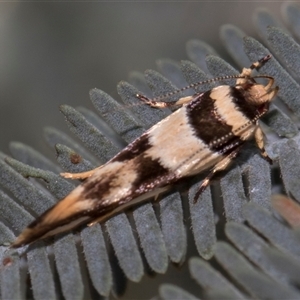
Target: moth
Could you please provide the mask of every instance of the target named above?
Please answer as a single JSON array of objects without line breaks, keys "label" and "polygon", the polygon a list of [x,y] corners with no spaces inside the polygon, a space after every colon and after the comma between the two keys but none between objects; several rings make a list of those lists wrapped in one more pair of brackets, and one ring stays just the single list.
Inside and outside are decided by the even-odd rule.
[{"label": "moth", "polygon": [[[77,227],[82,224],[94,224],[103,220],[127,207],[164,192],[173,184],[184,178],[210,170],[207,176],[202,182],[195,196],[194,203],[208,185],[216,172],[226,169],[239,152],[247,140],[254,139],[264,158],[269,159],[264,147],[265,139],[258,121],[269,109],[269,104],[278,91],[278,86],[274,86],[274,77],[263,75],[253,76],[252,71],[259,68],[271,58],[269,54],[253,64],[248,68],[244,68],[240,75],[220,77],[213,80],[222,80],[236,77],[236,86],[221,85],[202,93],[197,93],[191,96],[183,97],[173,102],[160,102],[138,94],[140,100],[155,108],[178,106],[177,110],[154,126],[130,144],[104,165],[83,173],[61,173],[66,178],[85,180],[69,194],[55,205],[46,211],[26,228],[17,238],[11,246],[16,248],[33,242]],[[268,83],[262,84],[256,82],[257,78],[266,78]]]}]

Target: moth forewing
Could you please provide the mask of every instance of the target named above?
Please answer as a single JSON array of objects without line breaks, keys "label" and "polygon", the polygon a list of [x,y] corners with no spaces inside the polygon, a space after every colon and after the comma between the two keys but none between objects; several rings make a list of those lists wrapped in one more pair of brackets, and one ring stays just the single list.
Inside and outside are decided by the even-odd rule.
[{"label": "moth forewing", "polygon": [[[258,124],[259,118],[268,111],[270,102],[277,92],[278,87],[273,87],[274,79],[268,76],[258,76],[252,77],[252,70],[258,68],[271,57],[267,56],[247,68],[243,68],[241,75],[221,77],[213,80],[222,80],[237,77],[236,86],[222,85],[205,92],[181,98],[173,102],[163,102],[137,95],[139,99],[154,107],[160,108],[174,105],[180,108],[154,126],[130,144],[104,165],[90,171],[77,174],[63,173],[64,178],[85,179],[85,181],[54,206],[45,212],[25,229],[16,239],[11,247],[19,247],[30,243],[38,239],[47,237],[77,227],[83,223],[92,224],[106,219],[112,215],[121,211],[125,208],[164,191],[179,180],[202,172],[206,170],[211,170],[197,192],[194,201],[196,201],[201,192],[209,185],[211,179],[216,172],[226,169],[239,152],[245,141],[255,137],[256,142],[264,157],[268,158],[264,148],[264,136]],[[254,81],[258,77],[268,78],[269,82],[265,86]],[[185,88],[185,89],[198,85],[198,83]]]}]

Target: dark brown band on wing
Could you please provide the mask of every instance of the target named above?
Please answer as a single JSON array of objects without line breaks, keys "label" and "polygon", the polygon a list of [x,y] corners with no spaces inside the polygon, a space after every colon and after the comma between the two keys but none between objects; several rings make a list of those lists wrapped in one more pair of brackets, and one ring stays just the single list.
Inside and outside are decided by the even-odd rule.
[{"label": "dark brown band on wing", "polygon": [[145,133],[137,139],[131,143],[123,150],[115,156],[112,160],[112,163],[116,161],[121,162],[132,159],[143,153],[151,147],[151,144],[149,143],[148,134]]},{"label": "dark brown band on wing", "polygon": [[[218,112],[215,106],[215,102],[210,96],[210,90],[192,101],[186,106],[187,116],[192,129],[197,137],[203,141],[207,146],[212,145],[209,148],[220,153],[227,153],[224,149],[229,148],[231,144],[241,144],[242,142],[239,137],[234,135],[232,131],[232,126],[228,125],[225,119]],[[217,141],[219,139],[224,142],[216,143],[212,144],[213,141]],[[224,137],[229,137],[225,139]]]},{"label": "dark brown band on wing", "polygon": [[84,192],[82,192],[82,199],[100,199],[105,197],[107,192],[108,193],[109,193],[111,189],[113,183],[113,179],[116,178],[116,174],[110,174],[104,178],[97,178],[88,180],[82,183],[82,184],[84,188]]},{"label": "dark brown band on wing", "polygon": [[250,120],[252,120],[256,117],[257,117],[258,113],[257,109],[252,102],[249,101],[251,96],[249,92],[249,91],[253,85],[248,85],[247,87],[243,88],[230,87],[230,91],[229,96],[231,97],[231,101],[235,104],[237,110],[238,110],[246,117]]},{"label": "dark brown band on wing", "polygon": [[[166,168],[160,163],[158,159],[153,159],[149,156],[142,155],[137,158],[135,162],[137,167],[136,170],[137,174],[137,178],[132,184],[132,193],[136,196],[150,191],[154,189],[159,187],[162,182],[166,185],[171,181],[166,178],[170,175],[170,170]],[[175,176],[172,174],[172,178]]]},{"label": "dark brown band on wing", "polygon": [[[128,172],[134,172],[136,175],[136,179],[131,184],[129,196],[118,200],[117,206],[123,204],[140,195],[148,192],[158,187],[163,182],[167,184],[171,180],[168,180],[168,176],[173,178],[175,174],[169,175],[170,171],[161,164],[158,159],[154,159],[149,156],[147,156],[143,153],[136,157],[132,161],[132,165],[134,165],[134,169],[128,169]],[[110,194],[112,189],[116,187],[116,184],[119,174],[112,173],[104,178],[91,180],[91,179],[83,183],[84,188],[84,192],[82,194],[82,199],[98,199],[100,198],[105,199],[107,193]],[[107,203],[104,205],[102,202],[96,209],[105,209],[105,205],[106,206],[111,208],[109,209],[114,209],[115,203]],[[97,204],[99,201],[94,202]]]}]

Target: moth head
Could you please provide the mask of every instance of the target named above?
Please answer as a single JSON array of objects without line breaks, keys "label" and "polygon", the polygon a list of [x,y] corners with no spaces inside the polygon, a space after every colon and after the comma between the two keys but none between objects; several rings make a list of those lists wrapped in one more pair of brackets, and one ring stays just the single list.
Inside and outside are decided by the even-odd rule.
[{"label": "moth head", "polygon": [[[259,75],[253,76],[253,71],[261,68],[265,63],[271,59],[271,55],[266,55],[257,61],[251,64],[250,68],[244,68],[241,73],[236,82],[237,87],[244,93],[246,101],[250,104],[256,107],[260,108],[264,108],[268,109],[270,103],[277,93],[279,89],[277,86],[274,86],[274,78],[270,76],[266,75]],[[257,83],[256,79],[261,79],[259,78],[268,80],[266,84]]]},{"label": "moth head", "polygon": [[[242,79],[237,87],[237,88],[243,91],[246,101],[250,104],[258,108],[262,112],[267,111],[270,103],[276,95],[280,87],[274,85],[274,78],[270,76],[262,75]],[[267,84],[262,84],[255,81],[256,78],[264,78],[268,80]]]}]

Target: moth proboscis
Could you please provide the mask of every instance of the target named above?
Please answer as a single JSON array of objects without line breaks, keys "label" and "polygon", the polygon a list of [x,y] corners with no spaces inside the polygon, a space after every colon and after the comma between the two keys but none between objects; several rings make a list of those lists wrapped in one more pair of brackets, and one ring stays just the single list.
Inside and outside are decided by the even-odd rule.
[{"label": "moth proboscis", "polygon": [[[153,107],[159,108],[171,106],[180,106],[177,110],[148,130],[105,164],[90,171],[75,174],[69,173],[60,174],[66,178],[85,180],[69,194],[55,205],[46,211],[26,228],[17,238],[11,246],[16,248],[53,235],[75,228],[84,223],[95,224],[128,207],[165,191],[181,179],[210,170],[208,175],[201,184],[195,196],[194,203],[208,185],[211,179],[216,172],[226,169],[230,162],[235,158],[246,141],[254,138],[264,158],[269,159],[264,147],[264,135],[257,121],[269,110],[269,104],[278,91],[278,87],[274,85],[274,78],[266,75],[252,76],[252,71],[259,68],[271,58],[269,54],[253,64],[248,68],[244,68],[240,75],[219,77],[208,81],[226,80],[236,78],[236,86],[222,85],[218,86],[208,91],[181,98],[173,102],[163,102],[156,99],[150,99],[138,94],[138,98]],[[255,82],[256,78],[264,78],[268,80],[266,85]],[[187,89],[203,83],[199,82],[180,90]]]}]

